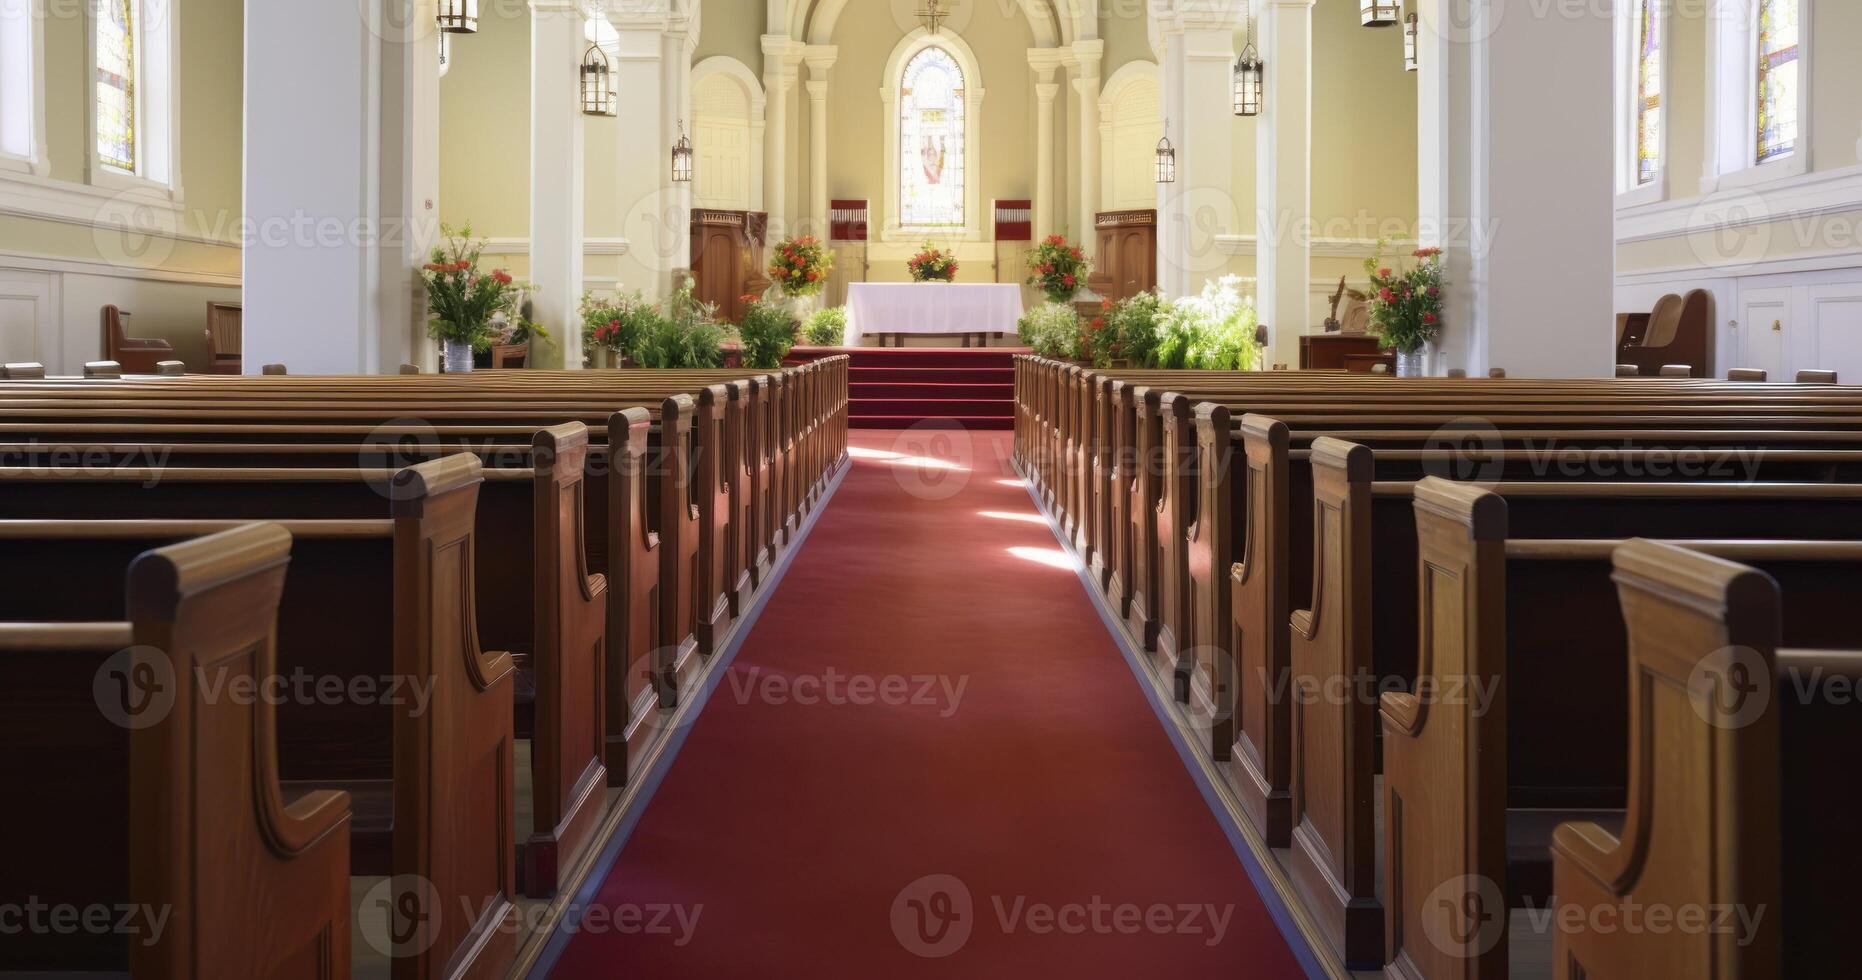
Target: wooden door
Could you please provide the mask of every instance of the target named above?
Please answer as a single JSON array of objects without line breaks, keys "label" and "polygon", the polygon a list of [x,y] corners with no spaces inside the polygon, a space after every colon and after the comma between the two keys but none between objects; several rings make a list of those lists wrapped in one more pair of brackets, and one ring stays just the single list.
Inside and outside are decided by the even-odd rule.
[{"label": "wooden door", "polygon": [[1153,288],[1156,282],[1156,212],[1152,210],[1105,212],[1097,214],[1095,268],[1089,279],[1089,287],[1103,297],[1117,301]]}]

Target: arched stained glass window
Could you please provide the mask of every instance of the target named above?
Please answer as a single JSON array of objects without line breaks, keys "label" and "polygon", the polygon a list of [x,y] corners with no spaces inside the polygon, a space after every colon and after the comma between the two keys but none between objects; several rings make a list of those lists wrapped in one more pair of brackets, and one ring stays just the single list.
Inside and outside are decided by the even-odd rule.
[{"label": "arched stained glass window", "polygon": [[137,172],[137,93],[136,0],[98,0],[94,5],[95,93],[95,125],[98,159],[107,166],[132,173]]},{"label": "arched stained glass window", "polygon": [[1791,155],[1796,149],[1799,127],[1800,48],[1798,0],[1758,0],[1757,163],[1763,163]]},{"label": "arched stained glass window", "polygon": [[965,127],[966,121],[965,82],[962,70],[952,56],[940,47],[929,47],[907,62],[900,83],[900,222],[907,229],[963,229],[966,219]]},{"label": "arched stained glass window", "polygon": [[1636,139],[1637,153],[1635,179],[1638,186],[1656,182],[1662,167],[1662,81],[1661,18],[1662,0],[1638,0],[1636,31],[1637,90],[1636,113]]}]

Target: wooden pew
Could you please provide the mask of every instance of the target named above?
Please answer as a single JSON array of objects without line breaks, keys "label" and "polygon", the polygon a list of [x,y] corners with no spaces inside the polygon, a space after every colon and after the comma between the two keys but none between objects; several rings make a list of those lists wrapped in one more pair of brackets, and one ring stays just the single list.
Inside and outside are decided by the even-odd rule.
[{"label": "wooden pew", "polygon": [[272,707],[264,701],[218,697],[197,679],[210,670],[264,673],[277,657],[272,638],[292,537],[277,525],[249,525],[144,553],[128,569],[128,591],[98,604],[108,621],[9,623],[0,627],[0,727],[5,729],[7,784],[25,792],[0,820],[13,844],[0,900],[25,908],[30,901],[74,911],[103,908],[109,938],[88,927],[60,934],[49,919],[21,925],[0,950],[0,971],[118,971],[134,977],[255,976],[316,978],[349,976],[349,795],[336,790],[286,797],[270,743]]},{"label": "wooden pew", "polygon": [[[1819,601],[1813,609],[1763,572],[1671,545],[1637,541],[1617,549],[1614,561],[1626,626],[1637,719],[1628,732],[1633,784],[1623,834],[1581,823],[1561,825],[1553,836],[1554,880],[1560,901],[1554,945],[1554,975],[1564,980],[1583,976],[1606,980],[1664,974],[1727,978],[1836,976],[1850,968],[1853,939],[1835,924],[1862,867],[1847,841],[1862,795],[1841,770],[1858,745],[1854,687],[1862,678],[1862,658],[1851,652],[1785,648],[1804,618],[1829,614]],[[1705,909],[1695,928],[1607,930],[1608,913],[1634,908]]]},{"label": "wooden pew", "polygon": [[[1381,688],[1414,684],[1422,610],[1414,598],[1426,566],[1417,565],[1418,516],[1411,483],[1373,483],[1368,448],[1320,439],[1314,449],[1315,518],[1312,610],[1294,613],[1291,665],[1293,711],[1292,834],[1294,879],[1350,962],[1375,962],[1382,918],[1376,891],[1375,781],[1379,763],[1375,698],[1328,698],[1313,687],[1340,678]],[[1817,484],[1579,483],[1495,483],[1520,533],[1541,538],[1608,538],[1627,528],[1658,537],[1690,537],[1704,528],[1737,528],[1742,535],[1787,539],[1862,536],[1862,527],[1845,530],[1846,517],[1862,499],[1862,486]],[[1591,801],[1611,800],[1622,780],[1615,753],[1598,747],[1599,730],[1580,728],[1553,747],[1539,746],[1536,772],[1551,773],[1541,787],[1548,796],[1564,802],[1582,794],[1556,775],[1582,772],[1592,783]],[[1576,770],[1558,760],[1586,759]]]},{"label": "wooden pew", "polygon": [[[1535,540],[1509,537],[1506,500],[1493,491],[1431,479],[1417,486],[1415,504],[1423,603],[1421,657],[1411,690],[1380,697],[1386,748],[1383,800],[1385,890],[1389,898],[1386,958],[1403,976],[1440,977],[1504,974],[1509,955],[1506,908],[1545,907],[1551,889],[1548,843],[1552,825],[1574,812],[1560,805],[1593,809],[1596,821],[1620,827],[1621,791],[1635,776],[1624,776],[1620,751],[1638,702],[1619,689],[1630,655],[1620,631],[1595,626],[1612,620],[1616,601],[1608,562],[1618,540]],[[1780,574],[1829,594],[1862,587],[1862,542],[1701,541],[1692,545],[1769,563]],[[1828,638],[1828,619],[1805,639]],[[1572,623],[1594,624],[1579,639]]]}]

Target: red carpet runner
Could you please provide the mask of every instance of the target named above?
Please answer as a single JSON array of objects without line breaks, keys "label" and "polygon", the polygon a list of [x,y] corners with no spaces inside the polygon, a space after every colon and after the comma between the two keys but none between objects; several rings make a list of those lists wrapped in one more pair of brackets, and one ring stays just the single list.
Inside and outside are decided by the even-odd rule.
[{"label": "red carpet runner", "polygon": [[588,921],[557,963],[553,976],[670,978],[1091,977],[1280,978],[1303,974],[1056,542],[1007,464],[1008,433],[854,432],[855,464],[705,709],[599,892]]}]

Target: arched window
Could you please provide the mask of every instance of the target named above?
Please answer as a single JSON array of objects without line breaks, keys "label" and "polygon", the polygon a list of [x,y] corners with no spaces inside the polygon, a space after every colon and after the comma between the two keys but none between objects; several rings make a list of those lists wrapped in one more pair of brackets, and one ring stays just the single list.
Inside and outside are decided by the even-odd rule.
[{"label": "arched window", "polygon": [[138,60],[136,18],[136,3],[132,0],[102,0],[96,4],[94,17],[95,125],[97,160],[106,166],[132,174],[138,172]]},{"label": "arched window", "polygon": [[1637,72],[1636,111],[1636,144],[1635,183],[1639,186],[1651,185],[1658,179],[1662,166],[1662,134],[1663,122],[1662,99],[1662,0],[1638,0],[1635,42]]},{"label": "arched window", "polygon": [[899,83],[899,183],[900,223],[905,229],[962,230],[966,224],[966,158],[966,98],[964,73],[954,58],[943,47],[927,47],[907,61]]},{"label": "arched window", "polygon": [[1757,162],[1761,164],[1791,155],[1796,149],[1798,137],[1801,75],[1800,67],[1799,0],[1759,0],[1757,34]]}]

